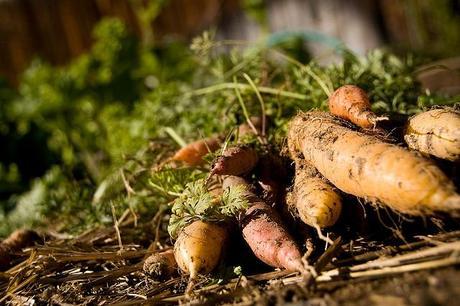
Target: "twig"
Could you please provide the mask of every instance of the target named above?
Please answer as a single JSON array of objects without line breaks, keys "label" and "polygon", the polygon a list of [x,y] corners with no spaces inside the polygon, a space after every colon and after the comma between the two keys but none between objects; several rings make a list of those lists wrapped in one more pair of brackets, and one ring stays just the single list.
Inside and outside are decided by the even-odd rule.
[{"label": "twig", "polygon": [[182,137],[179,136],[173,129],[169,127],[165,127],[164,130],[174,141],[182,147],[182,148],[186,146],[187,144]]},{"label": "twig", "polygon": [[35,281],[36,278],[38,278],[38,274],[33,274],[30,276],[24,281],[18,285],[13,288],[9,288],[8,290],[9,291],[5,293],[5,296],[0,299],[0,303],[5,301],[5,300],[16,292],[20,290],[29,284]]},{"label": "twig", "polygon": [[51,257],[58,262],[75,262],[93,260],[99,261],[110,260],[115,261],[119,260],[140,258],[151,253],[145,250],[125,251],[121,253],[119,251],[115,252],[70,252],[61,254],[40,249],[35,249],[37,255],[46,255]]},{"label": "twig", "polygon": [[128,198],[131,194],[135,194],[136,192],[134,190],[130,185],[128,181],[125,176],[123,169],[120,169],[121,177],[126,190],[128,195]]},{"label": "twig", "polygon": [[148,250],[152,252],[154,252],[156,249],[160,239],[160,235],[161,217],[162,217],[164,212],[166,209],[166,207],[162,206],[161,206],[158,211],[155,215],[151,222],[153,227],[155,231],[155,236],[154,240]]},{"label": "twig", "polygon": [[[59,278],[51,277],[45,277],[38,280],[38,282],[48,284],[46,283],[55,284],[61,284],[67,282],[79,280],[85,280],[86,285],[93,285],[101,283],[102,279],[106,280],[111,278],[114,279],[121,276],[137,271],[141,270],[141,265],[134,265],[132,266],[125,266],[119,269],[107,271],[102,271],[90,273],[83,273],[74,275],[70,275],[63,277]],[[89,282],[89,280],[95,278],[99,278],[93,282]]]},{"label": "twig", "polygon": [[431,237],[431,241],[424,240],[411,243],[400,246],[390,246],[379,250],[358,255],[346,259],[340,260],[335,263],[338,265],[347,265],[352,262],[366,261],[378,258],[382,256],[395,254],[395,253],[399,252],[412,250],[416,248],[426,246],[434,243],[434,241],[444,241],[452,238],[456,238],[460,237],[460,231],[451,232],[442,234]]},{"label": "twig", "polygon": [[320,257],[317,261],[314,266],[317,273],[319,273],[326,267],[329,262],[331,262],[334,257],[341,251],[341,247],[343,243],[342,239],[339,235],[339,237],[335,239],[333,243]]},{"label": "twig", "polygon": [[[248,125],[249,125],[252,130],[257,137],[260,143],[263,144],[264,142],[262,138],[260,137],[259,132],[254,125],[250,119],[249,114],[243,100],[239,89],[237,88],[235,88],[235,92],[238,100],[243,112],[243,116],[244,115]],[[236,82],[236,78],[234,78],[234,83],[237,84]]]},{"label": "twig", "polygon": [[[395,267],[386,267],[379,269],[375,270],[361,271],[349,273],[347,277],[351,279],[369,277],[382,277],[409,272],[436,268],[460,264],[460,257],[449,257],[442,259],[434,260],[426,262],[418,263]],[[317,282],[324,282],[329,281],[334,279],[333,276],[327,275],[322,275],[317,278]]]},{"label": "twig", "polygon": [[111,209],[114,222],[114,229],[115,229],[118,241],[120,250],[118,251],[121,252],[123,251],[123,247],[120,230],[119,231],[118,221],[116,217],[115,208],[112,202],[111,205]]},{"label": "twig", "polygon": [[[333,269],[322,274],[316,278],[316,282],[322,282],[331,281],[337,279],[349,279],[367,277],[379,277],[413,271],[428,269],[456,264],[460,264],[460,256],[458,256],[458,252],[460,245],[460,241],[428,249],[387,259],[350,267],[346,269],[342,268]],[[303,281],[303,278],[298,276],[282,279],[283,284],[288,284],[297,283]],[[404,264],[404,261],[426,258],[431,258],[427,261],[409,264]],[[446,252],[453,254],[445,258],[431,260],[432,256],[446,254]],[[372,269],[370,270],[363,270],[364,269]]]},{"label": "twig", "polygon": [[320,257],[312,268],[313,272],[312,274],[307,276],[308,277],[303,276],[303,281],[307,286],[311,285],[317,276],[338,253],[341,249],[342,243],[342,239],[339,235],[339,237],[335,239],[331,245]]},{"label": "twig", "polygon": [[381,259],[353,266],[354,267],[349,268],[349,271],[357,271],[375,268],[394,266],[400,265],[410,261],[442,255],[456,251],[460,251],[460,241],[456,242],[448,243],[422,250],[413,252],[407,254],[396,256],[392,258],[385,259]]},{"label": "twig", "polygon": [[257,87],[253,81],[250,77],[250,76],[243,72],[243,76],[247,81],[256,94],[256,95],[261,107],[262,124],[261,131],[261,136],[265,141],[266,125],[266,116],[265,105],[262,97]]}]

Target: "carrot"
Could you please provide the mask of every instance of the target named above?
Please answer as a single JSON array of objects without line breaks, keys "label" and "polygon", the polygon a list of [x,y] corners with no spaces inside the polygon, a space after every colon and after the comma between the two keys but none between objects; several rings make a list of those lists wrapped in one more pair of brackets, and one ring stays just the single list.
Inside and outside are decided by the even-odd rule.
[{"label": "carrot", "polygon": [[211,171],[211,175],[217,174],[220,175],[240,175],[246,173],[250,171],[254,168],[257,163],[258,159],[258,155],[255,149],[248,146],[241,146],[237,146],[231,147],[225,150],[221,156],[217,157],[213,163]]},{"label": "carrot", "polygon": [[435,109],[415,115],[409,119],[405,131],[404,138],[409,147],[424,153],[452,161],[456,161],[460,160],[460,111],[448,108],[442,109]]},{"label": "carrot", "polygon": [[10,265],[12,260],[15,258],[14,253],[21,251],[23,248],[31,246],[36,242],[40,240],[40,237],[36,231],[25,229],[19,229],[10,234],[7,238],[0,243],[0,268],[6,267]]},{"label": "carrot", "polygon": [[203,164],[203,157],[207,154],[215,151],[219,148],[221,143],[218,137],[211,137],[203,139],[191,143],[177,151],[171,160],[180,161],[185,163],[190,166],[198,166]]},{"label": "carrot", "polygon": [[180,269],[190,275],[191,284],[197,278],[198,274],[205,274],[211,272],[217,265],[221,257],[223,250],[225,241],[227,237],[227,232],[226,228],[216,223],[208,222],[197,220],[188,225],[182,229],[174,245],[174,256]]},{"label": "carrot", "polygon": [[244,195],[251,206],[238,217],[239,223],[243,233],[243,237],[254,253],[260,260],[269,265],[275,267],[295,271],[306,272],[302,259],[302,256],[298,247],[295,242],[286,229],[276,211],[257,197],[250,189],[250,185],[242,178],[234,176],[226,176],[223,183],[224,189],[231,187],[242,185],[246,188]]},{"label": "carrot", "polygon": [[315,168],[305,163],[305,161],[297,160],[296,165],[295,179],[293,191],[287,195],[287,200],[288,204],[298,215],[301,220],[308,225],[314,227],[317,231],[320,238],[332,244],[332,242],[322,234],[321,229],[327,227],[334,225],[337,221],[340,215],[342,207],[341,198],[334,188],[322,177]]},{"label": "carrot", "polygon": [[350,121],[359,126],[366,129],[375,127],[378,121],[387,120],[389,119],[386,117],[379,117],[374,113],[372,111],[368,96],[364,90],[354,85],[344,85],[336,90],[329,98],[329,109],[331,113],[335,115]]},{"label": "carrot", "polygon": [[165,279],[173,275],[176,271],[178,266],[174,256],[174,252],[172,249],[166,251],[153,254],[146,258],[143,265],[143,269],[145,273],[157,279]]},{"label": "carrot", "polygon": [[453,212],[460,208],[460,196],[455,191],[454,185],[444,173],[432,162],[404,148],[384,142],[375,137],[353,130],[344,126],[342,120],[323,112],[313,111],[297,115],[290,123],[288,134],[288,140],[290,149],[301,153],[307,162],[314,166],[322,175],[339,189],[356,196],[383,203],[399,212],[417,215],[431,213],[435,210]]}]

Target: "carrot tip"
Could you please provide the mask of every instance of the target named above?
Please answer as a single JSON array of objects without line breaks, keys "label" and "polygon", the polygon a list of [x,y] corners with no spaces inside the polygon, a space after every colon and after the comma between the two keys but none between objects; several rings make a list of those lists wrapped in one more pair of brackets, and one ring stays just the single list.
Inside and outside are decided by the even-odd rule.
[{"label": "carrot tip", "polygon": [[373,113],[369,113],[367,117],[367,119],[374,127],[375,128],[378,122],[389,120],[389,117],[385,116],[377,116]]},{"label": "carrot tip", "polygon": [[191,276],[189,279],[186,290],[185,291],[186,296],[190,296],[193,291],[194,288],[196,283],[196,278]]},{"label": "carrot tip", "polygon": [[315,268],[309,264],[306,258],[302,258],[302,266],[299,270],[299,272],[303,275],[307,277],[311,277],[315,278],[319,275],[318,274]]},{"label": "carrot tip", "polygon": [[387,116],[378,116],[380,117],[376,117],[375,120],[376,122],[380,121],[384,121],[389,120],[389,117]]}]

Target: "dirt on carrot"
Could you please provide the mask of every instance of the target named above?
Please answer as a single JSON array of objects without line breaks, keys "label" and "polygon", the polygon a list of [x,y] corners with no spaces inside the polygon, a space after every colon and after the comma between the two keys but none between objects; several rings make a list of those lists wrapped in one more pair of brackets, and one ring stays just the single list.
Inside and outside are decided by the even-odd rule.
[{"label": "dirt on carrot", "polygon": [[291,121],[288,134],[289,148],[298,152],[328,180],[339,189],[347,193],[384,204],[399,212],[417,215],[429,213],[436,211],[457,212],[460,207],[460,196],[456,193],[454,184],[433,162],[397,145],[386,143],[375,137],[347,128],[343,122],[327,113],[315,111],[300,114]]},{"label": "dirt on carrot", "polygon": [[438,108],[415,115],[408,120],[405,131],[404,138],[409,147],[415,150],[444,159],[457,162],[460,158],[460,111],[449,108]]},{"label": "dirt on carrot", "polygon": [[256,165],[259,159],[257,151],[251,147],[246,145],[239,145],[237,146],[231,147],[225,150],[222,155],[218,156],[212,164],[211,175],[217,174],[220,175],[241,175],[247,173],[253,169]]},{"label": "dirt on carrot", "polygon": [[296,164],[295,179],[292,192],[288,194],[287,202],[291,209],[306,224],[315,228],[320,232],[321,228],[329,227],[335,224],[339,218],[342,208],[342,203],[341,198],[336,189],[328,182],[323,178],[315,168],[308,164],[303,160],[297,159]]},{"label": "dirt on carrot", "polygon": [[174,275],[177,271],[178,266],[174,256],[174,252],[173,249],[153,254],[146,258],[143,265],[143,271],[150,276],[155,279],[162,280],[167,279]]},{"label": "dirt on carrot", "polygon": [[250,184],[245,179],[234,176],[227,176],[224,180],[224,188],[235,186],[245,186],[246,191],[245,196],[249,203],[250,207],[239,215],[238,219],[244,238],[258,259],[271,266],[304,273],[306,272],[302,259],[302,256],[299,248],[294,240],[288,232],[281,219],[275,210],[258,198],[251,190]]}]

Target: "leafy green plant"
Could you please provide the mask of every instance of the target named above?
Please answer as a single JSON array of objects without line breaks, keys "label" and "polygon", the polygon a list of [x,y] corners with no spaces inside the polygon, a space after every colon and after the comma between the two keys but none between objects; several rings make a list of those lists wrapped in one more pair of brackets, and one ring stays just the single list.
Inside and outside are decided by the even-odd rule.
[{"label": "leafy green plant", "polygon": [[[18,226],[45,223],[50,218],[58,216],[63,230],[77,230],[94,225],[113,221],[111,207],[118,213],[130,209],[146,221],[161,207],[177,198],[171,221],[180,225],[198,216],[215,220],[236,214],[243,204],[237,201],[238,191],[225,194],[217,200],[221,205],[211,206],[215,199],[206,196],[207,192],[197,182],[205,176],[206,168],[201,169],[164,167],[154,171],[178,148],[167,132],[171,129],[186,142],[218,134],[225,136],[249,116],[265,114],[270,117],[271,127],[268,141],[272,146],[281,145],[289,119],[300,110],[316,108],[326,109],[328,94],[341,85],[356,84],[368,91],[376,112],[409,115],[436,104],[452,104],[460,99],[422,91],[413,73],[422,61],[415,56],[398,57],[386,51],[374,50],[365,57],[358,57],[345,49],[341,51],[342,62],[327,66],[321,65],[296,48],[305,45],[300,42],[287,46],[269,47],[264,43],[235,48],[224,54],[216,50],[223,45],[231,47],[230,42],[216,42],[209,33],[194,41],[192,50],[178,42],[160,47],[143,45],[129,33],[121,22],[115,19],[105,19],[94,31],[95,43],[90,51],[63,67],[53,67],[39,60],[33,62],[24,75],[17,93],[0,87],[0,134],[12,143],[11,131],[33,147],[18,155],[22,160],[34,150],[46,156],[41,173],[48,173],[34,180],[14,158],[1,159],[0,186],[9,193],[2,203],[0,232],[5,233]],[[21,198],[34,195],[33,206],[26,209]],[[19,212],[30,213],[28,218]],[[39,138],[32,142],[27,137]]]},{"label": "leafy green plant", "polygon": [[195,220],[202,220],[210,222],[225,222],[230,218],[234,217],[242,210],[248,208],[248,203],[244,196],[244,188],[240,186],[235,187],[224,190],[221,196],[213,196],[208,190],[203,180],[198,180],[187,184],[186,188],[174,202],[171,211],[171,216],[168,228],[168,232],[172,238],[176,238],[181,229]]}]

